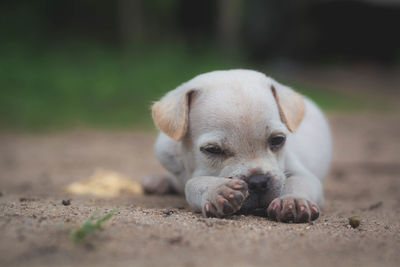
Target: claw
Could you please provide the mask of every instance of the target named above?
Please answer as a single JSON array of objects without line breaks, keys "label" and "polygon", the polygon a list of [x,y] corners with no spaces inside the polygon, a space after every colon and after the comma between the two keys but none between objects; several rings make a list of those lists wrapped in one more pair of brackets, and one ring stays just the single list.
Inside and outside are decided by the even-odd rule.
[{"label": "claw", "polygon": [[234,211],[231,206],[229,206],[226,202],[223,207],[223,210],[224,214],[229,215],[227,214],[232,214]]},{"label": "claw", "polygon": [[203,209],[204,211],[204,215],[208,217],[221,217],[233,214],[241,208],[243,202],[248,194],[245,182],[241,181],[234,180],[230,180],[230,181],[215,188],[215,193],[210,195],[208,200]]},{"label": "claw", "polygon": [[244,198],[242,194],[237,193],[234,197],[236,201],[240,203],[243,202]]},{"label": "claw", "polygon": [[311,202],[305,199],[299,198],[287,197],[283,197],[274,200],[270,205],[267,210],[268,216],[271,220],[274,220],[289,223],[289,222],[300,223],[305,223],[317,219],[319,215],[319,210],[317,206]]}]

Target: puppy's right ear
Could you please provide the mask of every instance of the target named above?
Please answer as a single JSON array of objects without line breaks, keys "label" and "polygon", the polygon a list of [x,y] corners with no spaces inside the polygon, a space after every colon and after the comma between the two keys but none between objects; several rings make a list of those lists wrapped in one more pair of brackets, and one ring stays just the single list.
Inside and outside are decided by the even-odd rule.
[{"label": "puppy's right ear", "polygon": [[189,113],[190,98],[192,94],[195,90],[186,89],[181,87],[174,90],[165,95],[161,100],[157,102],[152,105],[152,116],[155,124],[158,128],[160,130],[170,137],[176,141],[180,141],[186,133],[188,127]]}]

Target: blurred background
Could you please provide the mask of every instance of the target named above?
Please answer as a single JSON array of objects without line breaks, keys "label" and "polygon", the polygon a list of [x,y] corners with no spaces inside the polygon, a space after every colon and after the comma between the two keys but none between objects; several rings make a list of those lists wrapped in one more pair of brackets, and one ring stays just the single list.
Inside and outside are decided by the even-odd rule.
[{"label": "blurred background", "polygon": [[[0,266],[313,266],[399,266],[400,252],[400,0],[78,0],[0,0]],[[331,171],[324,184],[326,204],[319,220],[313,225],[293,225],[277,224],[261,218],[239,216],[228,220],[206,219],[191,212],[184,198],[176,196],[139,196],[123,195],[112,198],[67,194],[65,188],[76,181],[91,186],[86,179],[97,175],[99,169],[129,178],[134,184],[146,177],[166,172],[156,159],[152,148],[156,134],[150,112],[150,105],[169,91],[198,74],[217,69],[246,68],[260,71],[314,99],[327,112],[334,139],[334,153]],[[93,234],[83,246],[73,244],[69,239],[70,231],[78,229],[92,214],[104,214],[118,207],[118,211],[103,231]],[[359,228],[353,229],[348,224],[348,217],[359,215],[362,222]]]},{"label": "blurred background", "polygon": [[400,80],[400,0],[285,0],[191,0],[125,0],[111,1],[89,0],[13,0],[2,0],[0,6],[0,128],[16,131],[43,131],[73,127],[126,128],[153,128],[148,106],[166,92],[198,74],[219,69],[242,68],[256,69],[294,87],[314,99],[326,110],[333,112],[356,112],[364,110],[384,111],[396,109]]}]

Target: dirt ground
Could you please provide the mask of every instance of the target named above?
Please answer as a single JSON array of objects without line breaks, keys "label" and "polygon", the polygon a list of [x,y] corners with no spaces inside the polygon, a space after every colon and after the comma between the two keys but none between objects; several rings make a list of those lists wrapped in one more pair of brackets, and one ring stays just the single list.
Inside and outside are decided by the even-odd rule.
[{"label": "dirt ground", "polygon": [[[249,216],[235,216],[225,219],[206,219],[190,210],[181,196],[160,197],[156,196],[105,198],[71,196],[62,192],[63,187],[69,183],[89,177],[97,168],[118,171],[133,179],[140,180],[148,175],[163,172],[152,153],[152,145],[156,134],[129,132],[100,132],[89,130],[78,130],[60,133],[32,135],[0,133],[0,266],[199,266],[400,266],[400,115],[374,114],[337,115],[329,115],[335,138],[335,155],[332,169],[325,183],[326,204],[320,217],[314,224],[285,224],[273,222],[261,217]],[[86,242],[76,245],[69,239],[69,231],[77,228],[97,209],[102,214],[118,206],[121,210],[105,224],[104,230],[87,238]],[[359,215],[362,221],[360,227],[353,229],[348,224],[348,216]],[[61,203],[63,199],[71,199],[71,205],[65,206]]]}]

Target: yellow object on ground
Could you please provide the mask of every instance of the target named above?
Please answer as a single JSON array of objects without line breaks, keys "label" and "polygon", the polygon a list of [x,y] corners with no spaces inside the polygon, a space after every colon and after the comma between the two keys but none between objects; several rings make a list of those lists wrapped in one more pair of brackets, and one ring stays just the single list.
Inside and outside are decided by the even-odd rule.
[{"label": "yellow object on ground", "polygon": [[143,189],[141,185],[137,182],[127,178],[120,174],[116,172],[104,170],[97,170],[90,178],[77,182],[68,185],[65,189],[66,192],[77,195],[90,194],[103,197],[113,197],[118,196],[122,194],[139,195],[143,195]]}]

